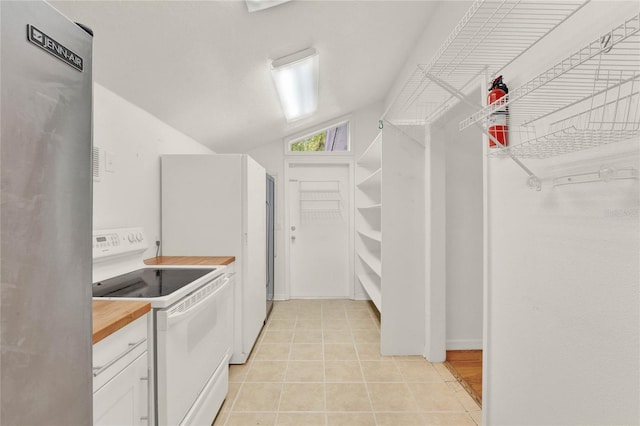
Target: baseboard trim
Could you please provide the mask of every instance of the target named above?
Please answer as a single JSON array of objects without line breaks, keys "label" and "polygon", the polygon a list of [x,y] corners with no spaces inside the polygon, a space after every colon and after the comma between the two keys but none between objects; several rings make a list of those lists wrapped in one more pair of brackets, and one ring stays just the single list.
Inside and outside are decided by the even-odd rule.
[{"label": "baseboard trim", "polygon": [[483,350],[483,344],[482,340],[446,340],[446,350]]},{"label": "baseboard trim", "polygon": [[354,300],[348,296],[290,296],[287,298],[276,295],[274,295],[274,300],[278,300],[282,301],[287,300]]}]

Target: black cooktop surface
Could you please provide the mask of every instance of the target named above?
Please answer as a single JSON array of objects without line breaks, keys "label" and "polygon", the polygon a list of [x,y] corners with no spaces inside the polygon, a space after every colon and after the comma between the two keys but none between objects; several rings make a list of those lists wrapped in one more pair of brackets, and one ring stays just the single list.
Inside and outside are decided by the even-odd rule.
[{"label": "black cooktop surface", "polygon": [[139,298],[150,298],[166,296],[211,272],[217,268],[180,269],[146,268],[138,270],[112,278],[93,283],[93,297],[116,297]]}]

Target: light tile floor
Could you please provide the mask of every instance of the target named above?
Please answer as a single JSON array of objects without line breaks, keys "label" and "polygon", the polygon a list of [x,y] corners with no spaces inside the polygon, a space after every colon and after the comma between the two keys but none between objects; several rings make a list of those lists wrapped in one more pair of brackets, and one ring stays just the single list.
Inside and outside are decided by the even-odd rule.
[{"label": "light tile floor", "polygon": [[230,386],[227,398],[214,422],[214,426],[277,425],[307,426],[324,425],[348,426],[479,425],[481,421],[481,409],[459,384],[443,364],[430,363],[420,356],[399,357],[381,356],[379,322],[368,302],[345,300],[291,300],[276,303],[270,318],[262,331],[247,364],[230,366]]}]

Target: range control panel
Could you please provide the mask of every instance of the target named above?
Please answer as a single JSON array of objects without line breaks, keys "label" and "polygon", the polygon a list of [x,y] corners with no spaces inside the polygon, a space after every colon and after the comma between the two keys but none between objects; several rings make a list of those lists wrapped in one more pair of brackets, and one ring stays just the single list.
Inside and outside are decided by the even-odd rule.
[{"label": "range control panel", "polygon": [[144,251],[149,247],[142,228],[120,228],[116,229],[97,231],[93,231],[93,240],[92,244],[94,260],[98,259],[107,258],[118,255],[132,254]]}]

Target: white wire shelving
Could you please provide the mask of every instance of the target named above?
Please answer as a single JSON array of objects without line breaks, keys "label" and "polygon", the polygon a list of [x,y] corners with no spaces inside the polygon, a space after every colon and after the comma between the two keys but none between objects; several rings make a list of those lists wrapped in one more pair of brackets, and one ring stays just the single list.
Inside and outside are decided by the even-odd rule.
[{"label": "white wire shelving", "polygon": [[299,181],[299,207],[301,223],[309,224],[313,223],[318,224],[332,224],[344,222],[342,211],[343,209],[340,181],[331,180],[327,181]]},{"label": "white wire shelving", "polygon": [[338,209],[306,209],[300,211],[300,215],[301,223],[306,224],[327,224],[325,225],[344,224],[344,219],[342,215],[342,211]]},{"label": "white wire shelving", "polygon": [[582,7],[589,0],[527,1],[494,1],[476,0],[428,64],[418,65],[383,115],[383,119],[397,126],[403,126],[404,131],[415,138],[422,137],[425,125],[436,119],[464,96],[460,95],[474,86],[480,76],[499,74],[501,70],[520,56]]},{"label": "white wire shelving", "polygon": [[606,168],[602,168],[597,171],[570,175],[558,177],[553,179],[552,183],[554,187],[557,187],[565,185],[570,185],[597,182],[608,182],[616,180],[621,180],[638,179],[639,176],[638,171],[635,167],[627,167],[622,169]]},{"label": "white wire shelving", "polygon": [[509,92],[508,100],[490,105],[478,111],[460,123],[461,130],[473,124],[483,123],[497,109],[509,107],[510,114],[509,119],[511,146],[500,149],[492,149],[488,156],[498,156],[506,154],[512,157],[542,159],[634,138],[640,137],[640,15],[635,15],[584,47],[516,89]]},{"label": "white wire shelving", "polygon": [[302,190],[299,192],[300,200],[303,201],[337,201],[341,200],[341,195],[339,190]]}]

